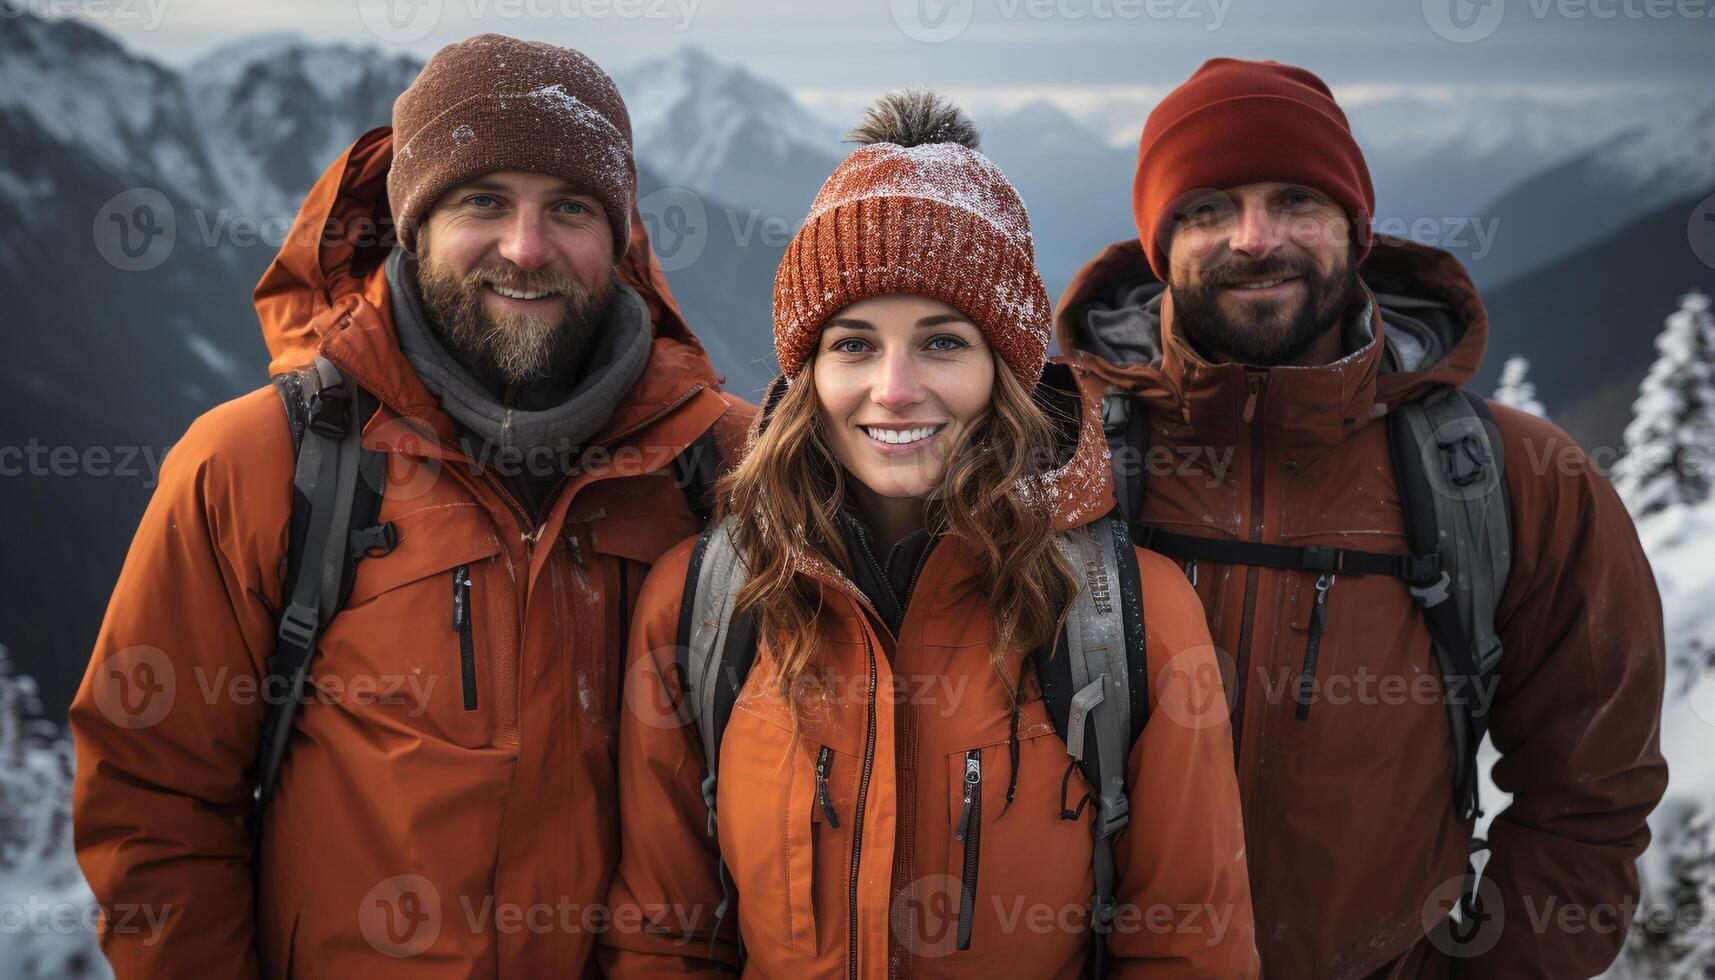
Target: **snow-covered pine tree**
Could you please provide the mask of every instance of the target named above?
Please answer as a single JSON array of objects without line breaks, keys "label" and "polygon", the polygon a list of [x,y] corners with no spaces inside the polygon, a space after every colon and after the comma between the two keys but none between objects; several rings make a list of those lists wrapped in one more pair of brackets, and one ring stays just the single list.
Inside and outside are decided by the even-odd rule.
[{"label": "snow-covered pine tree", "polygon": [[1711,314],[1709,297],[1695,290],[1681,298],[1681,309],[1670,315],[1656,341],[1658,356],[1641,386],[1625,436],[1625,455],[1616,466],[1615,484],[1634,516],[1641,517],[1680,503],[1695,503],[1709,498],[1715,455],[1715,315]]},{"label": "snow-covered pine tree", "polygon": [[1534,383],[1528,379],[1529,361],[1521,355],[1510,356],[1503,366],[1498,386],[1494,393],[1494,400],[1502,404],[1546,419],[1546,409],[1537,399]]}]

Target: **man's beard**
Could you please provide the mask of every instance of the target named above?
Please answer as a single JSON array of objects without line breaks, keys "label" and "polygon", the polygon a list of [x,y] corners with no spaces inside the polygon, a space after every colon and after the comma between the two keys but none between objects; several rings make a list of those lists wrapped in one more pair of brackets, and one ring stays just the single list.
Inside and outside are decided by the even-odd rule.
[{"label": "man's beard", "polygon": [[[440,337],[463,361],[495,373],[508,384],[521,385],[545,379],[567,379],[579,375],[604,317],[613,285],[612,274],[593,292],[571,276],[551,271],[528,272],[508,263],[488,268],[478,268],[461,278],[449,270],[442,270],[425,255],[419,264],[418,277],[426,311]],[[489,283],[509,289],[530,292],[548,290],[568,298],[563,313],[557,316],[521,313],[490,314],[482,299]]]},{"label": "man's beard", "polygon": [[[1307,260],[1290,260],[1278,257],[1255,263],[1232,257],[1223,265],[1206,271],[1200,284],[1172,283],[1174,322],[1181,334],[1203,355],[1256,366],[1274,366],[1295,363],[1326,330],[1334,329],[1360,287],[1358,275],[1348,253],[1347,261],[1325,277]],[[1219,306],[1223,289],[1232,282],[1299,276],[1304,294],[1296,300],[1241,300],[1238,321],[1225,314]]]}]

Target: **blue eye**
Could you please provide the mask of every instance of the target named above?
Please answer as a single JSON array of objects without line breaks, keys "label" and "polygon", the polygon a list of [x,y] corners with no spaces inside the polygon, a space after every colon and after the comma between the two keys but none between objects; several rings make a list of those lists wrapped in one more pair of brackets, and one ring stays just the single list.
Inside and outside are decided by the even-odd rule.
[{"label": "blue eye", "polygon": [[938,352],[949,352],[970,346],[961,338],[950,335],[939,335],[928,342],[928,349]]},{"label": "blue eye", "polygon": [[829,350],[840,353],[856,354],[865,352],[868,346],[866,342],[856,337],[848,337],[836,341],[830,345]]},{"label": "blue eye", "polygon": [[563,210],[561,213],[569,215],[577,215],[585,213],[588,209],[587,206],[579,202],[572,201],[562,202],[558,207]]},{"label": "blue eye", "polygon": [[480,209],[486,209],[492,205],[497,205],[499,201],[491,195],[483,194],[475,194],[466,198],[466,203]]}]

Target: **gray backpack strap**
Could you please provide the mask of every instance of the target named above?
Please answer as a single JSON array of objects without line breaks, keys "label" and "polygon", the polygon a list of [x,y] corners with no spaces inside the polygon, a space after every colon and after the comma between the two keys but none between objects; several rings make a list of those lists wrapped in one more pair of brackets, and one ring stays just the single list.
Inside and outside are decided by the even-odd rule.
[{"label": "gray backpack strap", "polygon": [[[1121,609],[1134,597],[1122,576],[1122,558],[1131,559],[1130,535],[1123,521],[1108,519],[1061,534],[1057,544],[1083,581],[1068,610],[1063,650],[1069,675],[1071,698],[1063,733],[1069,754],[1096,786],[1092,869],[1096,889],[1093,925],[1096,932],[1094,974],[1104,973],[1105,937],[1117,913],[1117,872],[1113,840],[1129,821],[1129,801],[1124,780],[1133,736],[1132,715],[1136,666],[1139,659],[1129,654],[1128,621]],[[1133,560],[1130,579],[1137,577]]]},{"label": "gray backpack strap", "polygon": [[[693,552],[681,605],[678,645],[678,664],[683,680],[683,690],[704,751],[707,773],[701,787],[707,811],[707,834],[718,843],[717,803],[718,789],[717,771],[722,735],[756,654],[757,635],[754,614],[735,615],[737,596],[747,580],[747,573],[732,536],[735,520],[730,517],[705,531]],[[710,940],[712,944],[736,909],[736,887],[722,856],[717,865],[723,894]]]},{"label": "gray backpack strap", "polygon": [[1494,619],[1510,571],[1512,530],[1503,450],[1486,404],[1458,389],[1446,388],[1420,400],[1397,406],[1390,417],[1390,439],[1412,550],[1439,553],[1444,569],[1437,581],[1411,588],[1426,617],[1444,679],[1456,753],[1456,798],[1462,819],[1477,814],[1475,752],[1488,728],[1487,713],[1493,699],[1487,687],[1503,654]]},{"label": "gray backpack strap", "polygon": [[[1476,752],[1488,728],[1495,672],[1503,653],[1495,622],[1500,596],[1511,572],[1512,522],[1503,446],[1487,403],[1457,388],[1446,388],[1420,400],[1398,406],[1389,416],[1389,438],[1412,550],[1438,552],[1444,569],[1439,580],[1410,589],[1424,611],[1443,679],[1455,755],[1454,800],[1459,818],[1472,821],[1481,814]],[[1478,921],[1476,852],[1487,849],[1487,841],[1473,836],[1461,899],[1462,922]]]},{"label": "gray backpack strap", "polygon": [[333,363],[319,355],[312,366],[296,379],[300,384],[279,387],[283,398],[297,397],[300,404],[287,403],[288,418],[299,441],[293,485],[294,522],[305,521],[301,528],[292,528],[285,607],[278,624],[276,646],[268,662],[272,698],[260,739],[253,835],[258,831],[286,753],[316,643],[343,599],[343,587],[348,580],[353,509],[361,462],[361,414],[353,408],[357,397]]},{"label": "gray backpack strap", "polygon": [[744,585],[747,576],[732,536],[733,518],[729,518],[708,530],[699,545],[701,553],[690,595],[691,605],[690,631],[685,641],[685,675],[687,695],[707,760],[708,775],[702,788],[708,811],[710,834],[714,833],[716,814],[715,791],[719,744],[724,724],[717,701],[721,685],[717,683],[722,657],[731,629],[737,595]]}]

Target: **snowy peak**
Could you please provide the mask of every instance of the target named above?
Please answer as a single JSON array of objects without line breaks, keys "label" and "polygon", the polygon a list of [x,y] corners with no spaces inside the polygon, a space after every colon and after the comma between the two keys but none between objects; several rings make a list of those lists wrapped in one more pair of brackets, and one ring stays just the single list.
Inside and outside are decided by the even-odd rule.
[{"label": "snowy peak", "polygon": [[840,135],[807,111],[785,89],[736,66],[721,63],[700,47],[685,47],[667,56],[644,62],[614,75],[630,112],[637,155],[668,182],[705,191],[718,187],[718,178],[743,163],[748,166],[760,158],[775,165],[798,156],[837,158]]},{"label": "snowy peak", "polygon": [[[0,30],[0,133],[9,134],[8,144],[22,138],[20,133],[41,134],[114,172],[206,193],[214,184],[182,82],[173,71],[129,53],[105,34],[73,19],[43,19],[23,10],[7,9],[5,30]],[[32,166],[26,159],[5,168],[15,173]]]},{"label": "snowy peak", "polygon": [[199,124],[226,193],[226,205],[248,213],[290,214],[300,196],[355,135],[390,122],[392,102],[420,71],[420,63],[408,57],[345,44],[315,44],[288,34],[273,34],[223,47],[196,62],[187,72],[188,85],[194,94]]}]

